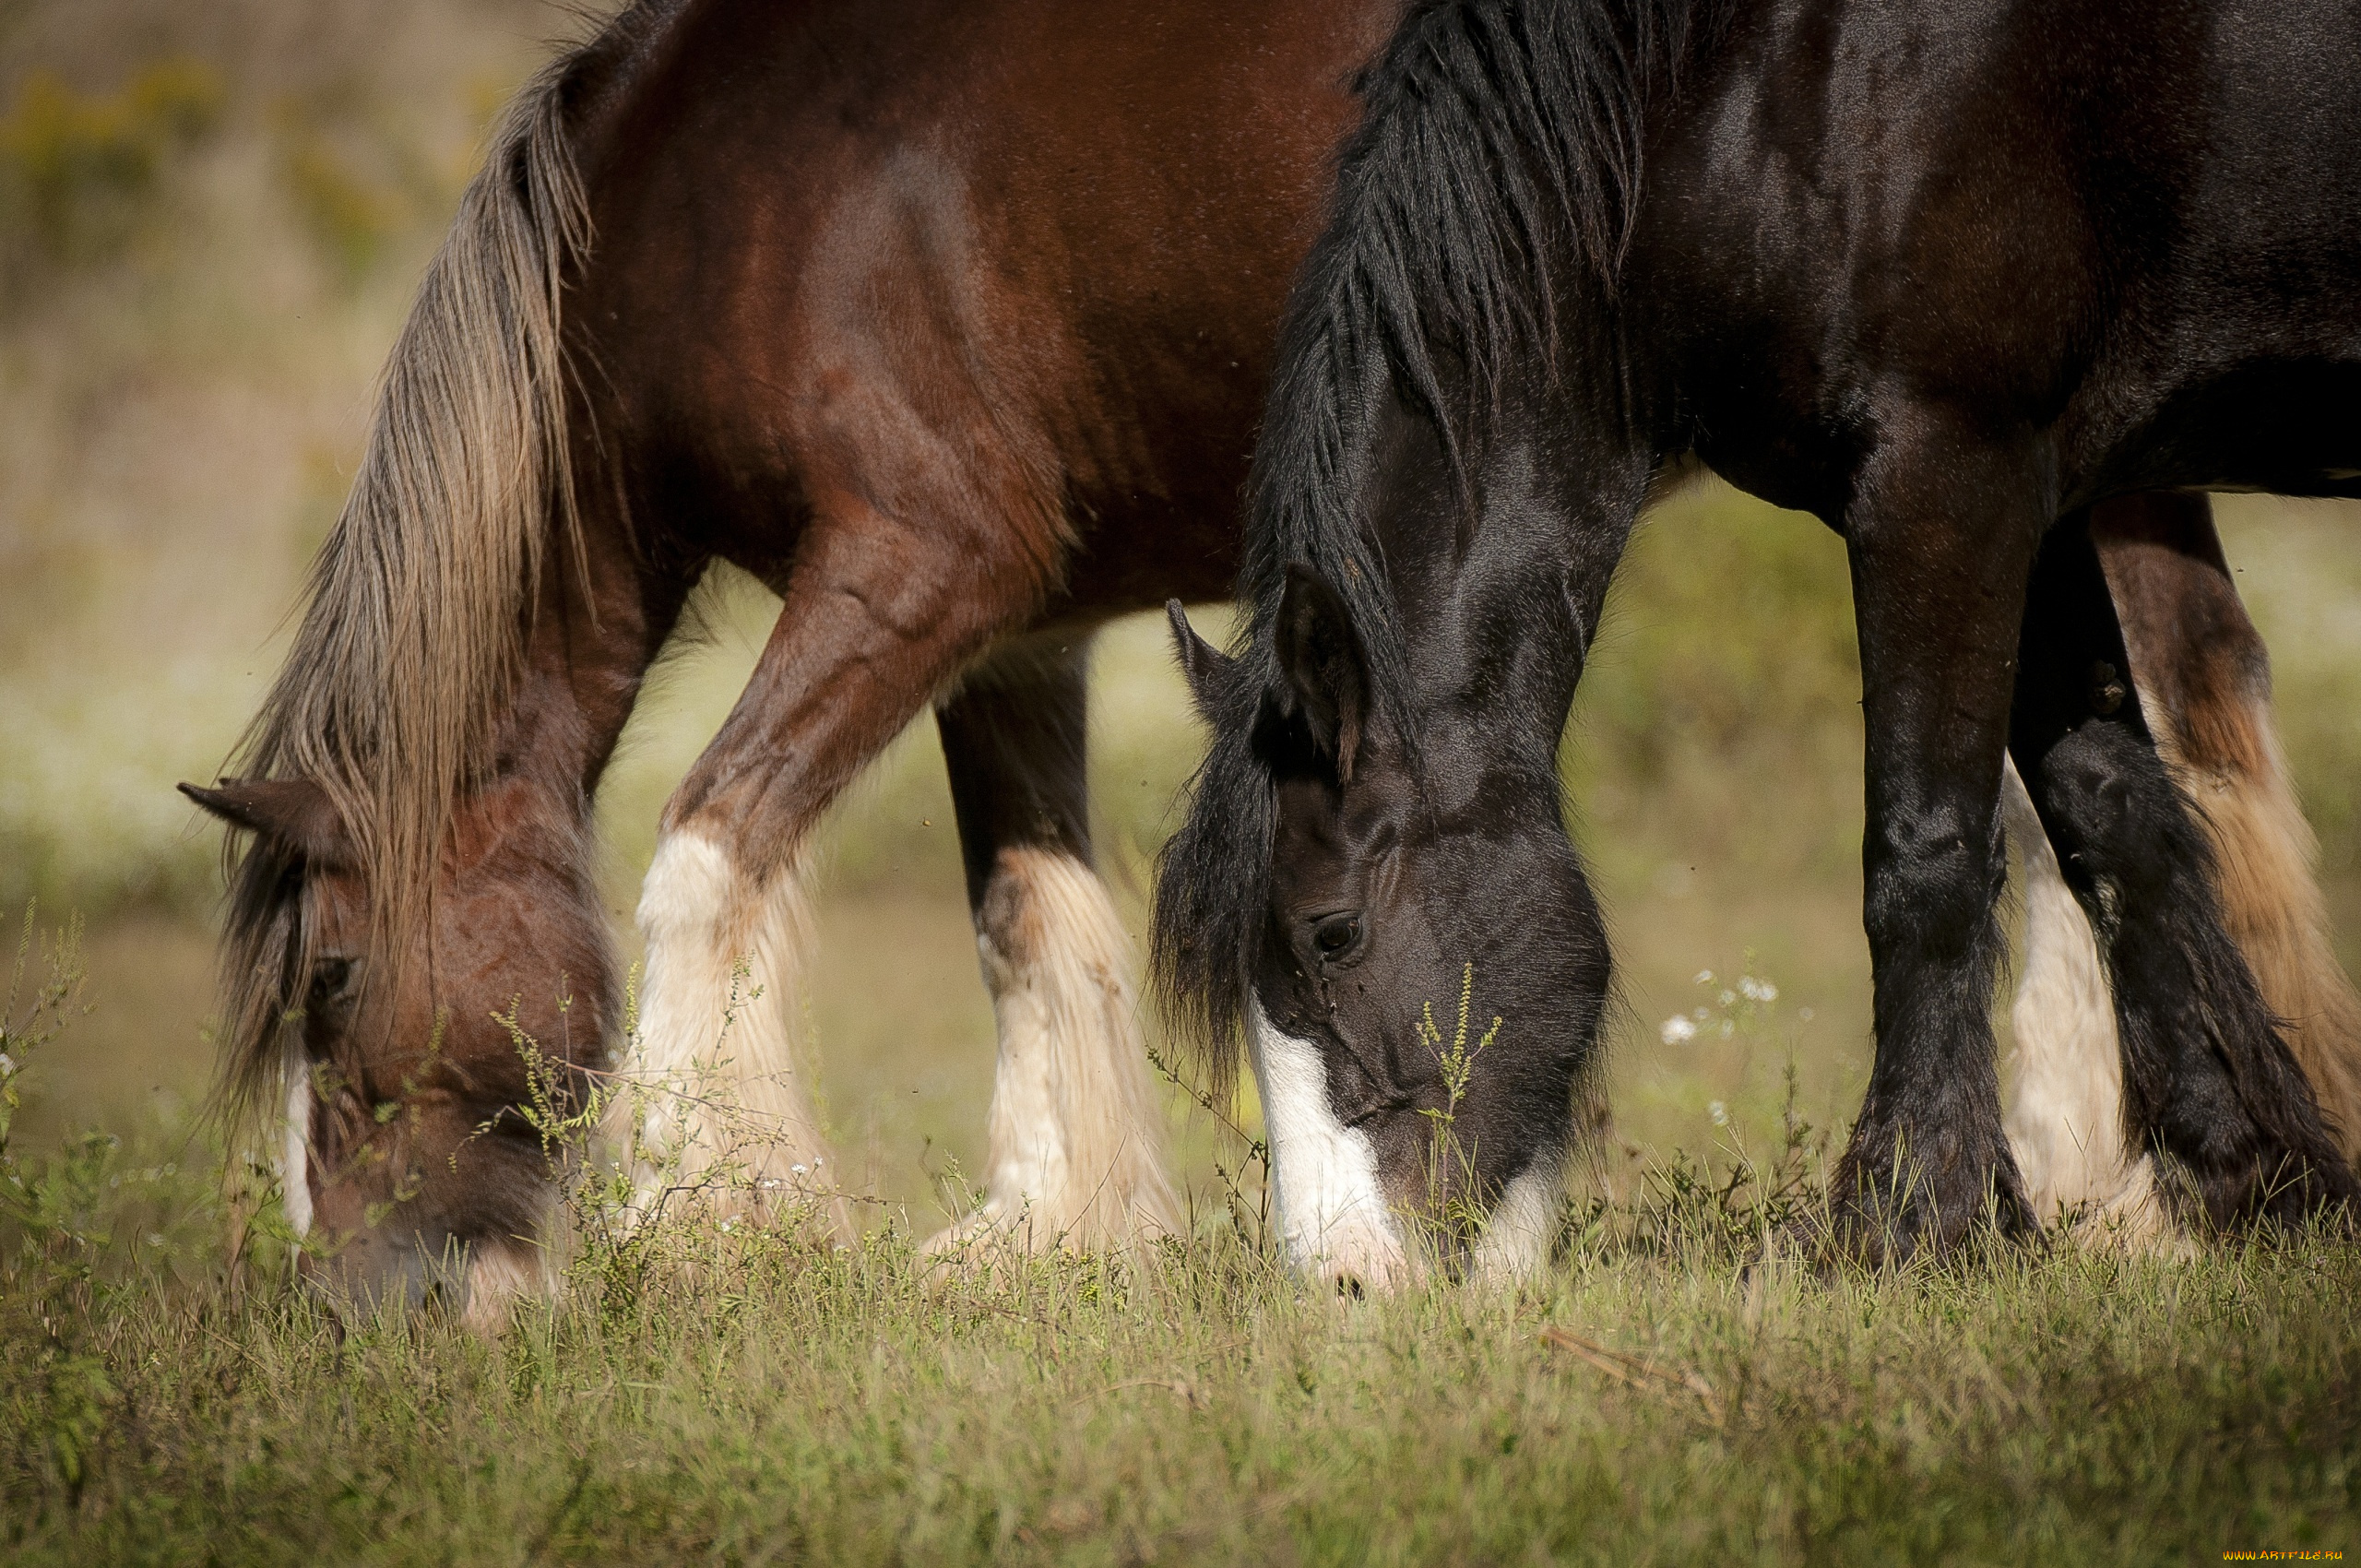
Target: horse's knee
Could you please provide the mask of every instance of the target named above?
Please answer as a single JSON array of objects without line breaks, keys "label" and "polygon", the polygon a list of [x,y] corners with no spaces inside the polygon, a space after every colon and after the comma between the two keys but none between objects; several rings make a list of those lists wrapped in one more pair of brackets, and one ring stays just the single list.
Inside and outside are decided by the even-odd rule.
[{"label": "horse's knee", "polygon": [[2069,881],[2086,896],[2096,896],[2105,913],[2117,898],[2151,894],[2176,874],[2197,870],[2201,855],[2182,802],[2151,742],[2122,722],[2089,722],[2060,739],[2040,762],[2037,785],[2046,819]]},{"label": "horse's knee", "polygon": [[1906,942],[1947,950],[1975,943],[1988,922],[2006,872],[1993,814],[1979,822],[1963,802],[1948,802],[1872,825],[1874,852],[1866,871],[1864,918],[1873,940]]}]

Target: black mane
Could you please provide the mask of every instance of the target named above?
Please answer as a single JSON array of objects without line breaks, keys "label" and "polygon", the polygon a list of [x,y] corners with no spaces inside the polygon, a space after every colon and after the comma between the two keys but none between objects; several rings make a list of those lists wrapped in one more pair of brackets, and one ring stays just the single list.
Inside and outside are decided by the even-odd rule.
[{"label": "black mane", "polygon": [[1289,301],[1250,489],[1240,595],[1244,612],[1235,663],[1214,698],[1214,743],[1193,783],[1191,814],[1159,857],[1154,942],[1158,990],[1169,1017],[1207,1053],[1218,1081],[1228,1081],[1250,994],[1248,976],[1265,910],[1276,802],[1265,738],[1288,704],[1271,637],[1287,565],[1310,564],[1342,595],[1371,665],[1377,710],[1407,740],[1406,657],[1377,549],[1356,502],[1382,400],[1398,395],[1431,420],[1455,466],[1514,368],[1554,362],[1559,345],[1551,282],[1584,277],[1610,291],[1640,197],[1645,114],[1726,12],[1725,0],[1434,0],[1415,7],[1358,84],[1366,117],[1340,153],[1332,220],[1307,257]]}]

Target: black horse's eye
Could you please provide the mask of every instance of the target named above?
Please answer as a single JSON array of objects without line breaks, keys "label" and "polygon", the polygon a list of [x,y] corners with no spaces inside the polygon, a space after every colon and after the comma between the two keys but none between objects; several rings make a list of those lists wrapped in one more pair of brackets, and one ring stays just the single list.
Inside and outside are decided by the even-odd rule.
[{"label": "black horse's eye", "polygon": [[1314,945],[1323,957],[1335,957],[1347,952],[1358,943],[1362,929],[1358,914],[1340,913],[1323,917],[1314,926],[1312,933]]}]

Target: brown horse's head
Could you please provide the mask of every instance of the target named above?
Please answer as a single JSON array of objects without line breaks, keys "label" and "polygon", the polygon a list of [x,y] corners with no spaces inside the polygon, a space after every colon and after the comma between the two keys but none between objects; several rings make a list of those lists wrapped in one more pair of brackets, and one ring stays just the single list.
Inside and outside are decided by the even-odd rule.
[{"label": "brown horse's head", "polygon": [[572,814],[541,809],[546,793],[513,784],[476,795],[457,814],[418,915],[395,933],[374,901],[369,861],[321,785],[298,778],[182,788],[208,813],[254,836],[241,865],[229,931],[230,1093],[254,1111],[288,1107],[284,1170],[289,1213],[312,1232],[303,1271],[344,1299],[416,1302],[455,1294],[471,1321],[494,1321],[505,1298],[536,1275],[555,1174],[552,1154],[522,1110],[543,1100],[560,1111],[578,1098],[578,1067],[597,1063],[612,1012],[607,933],[587,880]]},{"label": "brown horse's head", "polygon": [[[223,936],[222,1097],[244,1133],[260,1133],[285,1108],[289,1209],[315,1237],[306,1274],[363,1301],[457,1295],[472,1322],[498,1322],[500,1302],[537,1277],[555,1174],[527,1113],[547,1089],[564,1107],[584,1067],[598,1065],[614,1014],[606,928],[588,877],[587,801],[650,651],[627,584],[612,605],[587,603],[594,569],[575,505],[559,308],[563,277],[582,255],[589,230],[564,123],[569,54],[513,101],[391,354],[354,487],[314,567],[311,595],[282,670],[238,754],[238,778],[187,793],[243,835]],[[542,569],[553,548],[574,569]]]}]

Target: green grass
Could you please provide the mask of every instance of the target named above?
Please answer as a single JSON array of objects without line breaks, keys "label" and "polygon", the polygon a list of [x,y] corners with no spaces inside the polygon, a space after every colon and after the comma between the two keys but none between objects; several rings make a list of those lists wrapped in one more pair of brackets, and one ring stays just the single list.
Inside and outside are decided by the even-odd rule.
[{"label": "green grass", "polygon": [[[1348,1301],[1300,1288],[1214,1202],[1192,1241],[1125,1255],[930,1264],[897,1220],[849,1251],[682,1220],[620,1242],[586,1218],[557,1299],[520,1309],[496,1340],[471,1337],[433,1313],[337,1322],[289,1277],[290,1245],[267,1193],[232,1204],[189,1125],[76,1140],[38,1158],[9,1153],[0,1113],[0,1555],[14,1562],[1829,1562],[2218,1560],[2223,1550],[2346,1548],[2361,1500],[2361,1339],[2353,1324],[2361,1247],[2301,1237],[2165,1260],[2052,1247],[1999,1251],[1941,1269],[1816,1276],[1762,1248],[1782,1214],[1810,1199],[1823,1141],[1799,1127],[1762,1162],[1654,1163],[1621,1193],[1570,1199],[1562,1260],[1523,1291],[1430,1287],[1381,1301]],[[75,1011],[65,988],[31,1006],[39,965],[7,1006],[0,1107]]]},{"label": "green grass", "polygon": [[850,1253],[676,1232],[696,1271],[681,1278],[586,1266],[560,1301],[487,1345],[434,1322],[364,1324],[343,1336],[309,1303],[267,1284],[230,1289],[217,1252],[158,1250],[121,1282],[79,1281],[49,1253],[12,1259],[0,1316],[11,1351],[0,1379],[0,1548],[30,1562],[1608,1562],[2156,1561],[2250,1546],[2344,1546],[2356,1509],[2354,1300],[2361,1260],[2350,1245],[2247,1249],[2181,1265],[2070,1253],[2010,1255],[1943,1274],[1816,1280],[1775,1265],[1743,1274],[1744,1247],[1714,1241],[1714,1212],[1662,1199],[1607,1215],[1548,1278],[1521,1295],[1440,1289],[1359,1305],[1304,1295],[1234,1239],[1131,1261],[1076,1259],[931,1276],[896,1230]]}]

